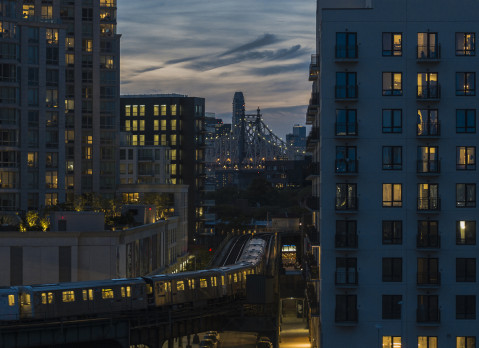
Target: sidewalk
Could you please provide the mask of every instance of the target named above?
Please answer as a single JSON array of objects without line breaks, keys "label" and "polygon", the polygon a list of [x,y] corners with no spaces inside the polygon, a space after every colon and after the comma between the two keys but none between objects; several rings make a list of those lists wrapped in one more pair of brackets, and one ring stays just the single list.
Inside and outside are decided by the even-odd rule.
[{"label": "sidewalk", "polygon": [[310,348],[311,346],[309,339],[309,331],[307,327],[307,322],[305,318],[299,318],[292,316],[283,316],[281,327],[280,336],[280,340],[279,348]]}]

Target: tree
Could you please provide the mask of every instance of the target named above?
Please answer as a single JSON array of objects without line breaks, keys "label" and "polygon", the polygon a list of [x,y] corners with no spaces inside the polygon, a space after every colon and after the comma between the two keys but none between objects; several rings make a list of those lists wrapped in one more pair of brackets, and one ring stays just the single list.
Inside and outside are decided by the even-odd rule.
[{"label": "tree", "polygon": [[39,219],[39,213],[36,211],[29,211],[26,213],[25,220],[27,225],[29,229],[30,229],[34,228],[37,224]]}]

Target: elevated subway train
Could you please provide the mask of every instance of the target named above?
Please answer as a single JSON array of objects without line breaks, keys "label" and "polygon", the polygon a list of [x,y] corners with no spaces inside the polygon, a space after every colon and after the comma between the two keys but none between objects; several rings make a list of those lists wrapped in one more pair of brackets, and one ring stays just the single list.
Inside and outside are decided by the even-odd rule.
[{"label": "elevated subway train", "polygon": [[266,243],[264,239],[254,238],[247,242],[240,260],[235,264],[212,269],[172,274],[167,274],[137,278],[35,285],[0,288],[0,322],[30,320],[50,320],[62,318],[95,317],[104,314],[117,314],[129,311],[137,311],[152,308],[159,310],[167,308],[194,307],[203,307],[209,304],[231,301],[245,296],[246,288],[246,276],[250,274],[257,274],[262,271],[264,252]]}]

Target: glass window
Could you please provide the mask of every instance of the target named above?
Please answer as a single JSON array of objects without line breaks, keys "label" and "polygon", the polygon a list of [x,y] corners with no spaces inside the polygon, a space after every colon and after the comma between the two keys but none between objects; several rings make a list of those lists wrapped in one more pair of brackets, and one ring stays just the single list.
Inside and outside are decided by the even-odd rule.
[{"label": "glass window", "polygon": [[476,221],[471,221],[461,220],[456,222],[456,245],[476,245]]},{"label": "glass window", "polygon": [[456,295],[456,319],[461,320],[461,319],[472,320],[476,319],[476,295]]},{"label": "glass window", "polygon": [[382,163],[382,169],[385,170],[401,170],[402,168],[402,147],[400,146],[384,146],[383,148]]},{"label": "glass window", "polygon": [[383,72],[382,75],[383,86],[382,95],[385,96],[400,96],[403,94],[402,87],[402,73],[400,72]]},{"label": "glass window", "polygon": [[358,135],[357,126],[357,113],[355,109],[337,109],[336,114],[335,135],[339,136],[352,135]]},{"label": "glass window", "polygon": [[459,32],[455,34],[456,48],[456,56],[474,56],[475,54],[475,33],[469,33]]},{"label": "glass window", "polygon": [[476,282],[476,258],[456,258],[456,282]]},{"label": "glass window", "polygon": [[386,245],[389,244],[395,244],[399,245],[402,244],[402,220],[389,221],[391,220],[383,220],[382,223],[382,244]]},{"label": "glass window", "polygon": [[434,72],[429,73],[417,73],[417,99],[435,99],[439,98],[440,94],[438,79],[438,73]]},{"label": "glass window", "polygon": [[[401,319],[402,296],[403,295],[382,295],[382,319]],[[400,346],[388,346],[392,348],[400,347]],[[400,344],[400,337],[399,342]],[[383,340],[384,342],[384,337]],[[384,348],[384,344],[383,347]]]},{"label": "glass window", "polygon": [[438,225],[438,221],[434,220],[418,220],[417,246],[419,248],[439,248],[439,238]]},{"label": "glass window", "polygon": [[75,300],[75,295],[74,291],[63,291],[62,294],[62,301],[65,302],[74,302]]},{"label": "glass window", "polygon": [[382,55],[385,56],[402,56],[402,33],[398,33],[384,32],[386,33],[382,33]]},{"label": "glass window", "polygon": [[8,300],[9,306],[14,306],[15,304],[15,295],[11,294],[9,295],[8,296]]},{"label": "glass window", "polygon": [[474,170],[476,169],[475,158],[475,151],[476,147],[474,146],[458,146],[460,147],[456,147],[456,169],[459,170]]},{"label": "glass window", "polygon": [[439,59],[439,53],[438,34],[430,32],[424,33],[417,33],[417,59]]},{"label": "glass window", "polygon": [[431,184],[426,183],[422,184],[418,184],[418,210],[439,210],[440,206],[438,191],[438,184]]},{"label": "glass window", "polygon": [[336,76],[335,97],[339,99],[357,98],[357,77],[356,72],[336,72]]},{"label": "glass window", "polygon": [[[208,286],[207,279],[203,278],[200,278],[200,288],[204,288]],[[236,275],[235,273],[235,277],[236,279]]]},{"label": "glass window", "polygon": [[475,96],[475,72],[456,72],[456,96]]},{"label": "glass window", "polygon": [[418,348],[437,348],[437,337],[435,336],[418,336]]},{"label": "glass window", "polygon": [[161,112],[161,116],[166,116],[167,112],[167,106],[165,105],[161,105],[160,108]]},{"label": "glass window", "polygon": [[382,282],[402,282],[402,258],[392,258],[388,257],[386,258],[382,258]]},{"label": "glass window", "polygon": [[357,248],[357,234],[356,232],[357,228],[357,224],[355,220],[336,220],[335,248]]},{"label": "glass window", "polygon": [[417,136],[435,136],[440,135],[440,130],[438,116],[438,109],[417,109]]},{"label": "glass window", "polygon": [[417,173],[438,173],[439,171],[438,146],[419,146],[417,154]]},{"label": "glass window", "polygon": [[340,184],[336,184],[336,204],[335,206],[336,210],[357,210],[357,184],[352,184],[342,183]]},{"label": "glass window", "polygon": [[358,58],[357,37],[357,33],[353,32],[337,32],[336,35],[336,55],[335,53],[336,58]]},{"label": "glass window", "polygon": [[476,109],[456,109],[456,133],[476,133]]},{"label": "glass window", "polygon": [[357,273],[357,259],[348,257],[336,257],[336,261],[335,284],[358,284]]},{"label": "glass window", "polygon": [[385,207],[402,207],[402,184],[383,184],[382,187],[383,187],[383,191],[382,206]]},{"label": "glass window", "polygon": [[102,299],[113,299],[114,297],[114,291],[111,289],[102,289]]},{"label": "glass window", "polygon": [[357,173],[356,146],[336,146],[336,159],[335,161],[336,173]]},{"label": "glass window", "polygon": [[336,295],[335,319],[336,322],[357,322],[358,318],[357,305],[357,295]]},{"label": "glass window", "polygon": [[474,336],[457,336],[456,339],[456,348],[476,348],[476,337]]},{"label": "glass window", "polygon": [[402,109],[382,109],[382,133],[402,133]]},{"label": "glass window", "polygon": [[457,184],[456,185],[456,207],[475,207],[476,205],[476,184],[472,183],[459,183]]}]

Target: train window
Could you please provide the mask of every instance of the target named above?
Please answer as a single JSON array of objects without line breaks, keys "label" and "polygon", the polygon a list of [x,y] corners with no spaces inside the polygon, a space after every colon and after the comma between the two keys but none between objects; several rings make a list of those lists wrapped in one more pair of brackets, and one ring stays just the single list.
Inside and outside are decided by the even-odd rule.
[{"label": "train window", "polygon": [[217,285],[217,278],[216,277],[212,277],[211,281],[212,285],[216,287]]},{"label": "train window", "polygon": [[171,282],[168,282],[166,283],[167,289],[168,290],[166,291],[171,292]]},{"label": "train window", "polygon": [[177,291],[184,291],[184,281],[178,281],[177,284]]},{"label": "train window", "polygon": [[221,283],[223,287],[225,284],[225,277],[223,276],[221,276]]},{"label": "train window", "polygon": [[228,276],[228,282],[231,283],[232,279],[232,277],[230,273]]},{"label": "train window", "polygon": [[82,290],[83,300],[86,301],[88,300],[88,291],[85,289]]},{"label": "train window", "polygon": [[234,274],[233,276],[233,280],[236,284],[237,280],[237,274]]},{"label": "train window", "polygon": [[121,287],[121,297],[131,297],[131,287],[129,286],[125,287]]},{"label": "train window", "polygon": [[194,279],[189,279],[188,282],[189,289],[193,289],[195,288]]},{"label": "train window", "polygon": [[12,293],[11,295],[8,295],[8,300],[9,306],[14,306],[15,304],[15,297]]},{"label": "train window", "polygon": [[21,306],[27,306],[31,305],[31,298],[30,294],[22,294],[21,297]]},{"label": "train window", "polygon": [[131,297],[131,288],[132,287],[128,286],[126,288],[126,293],[127,297]]},{"label": "train window", "polygon": [[146,288],[147,294],[152,294],[153,290],[151,285],[150,284],[146,284]]},{"label": "train window", "polygon": [[93,301],[94,297],[93,289],[88,289],[88,296],[90,301]]},{"label": "train window", "polygon": [[201,278],[200,281],[200,288],[204,288],[208,286],[207,281],[207,279],[203,278]]},{"label": "train window", "polygon": [[70,290],[71,291],[63,291],[62,294],[62,301],[65,302],[74,302],[75,300],[75,295],[74,291]]},{"label": "train window", "polygon": [[113,299],[114,297],[114,293],[112,289],[102,289],[102,299]]},{"label": "train window", "polygon": [[42,293],[41,296],[42,300],[42,304],[49,304],[53,303],[53,296],[52,292],[47,292],[49,293]]},{"label": "train window", "polygon": [[125,291],[125,287],[121,287],[121,297],[125,298],[124,297],[126,296]]}]

